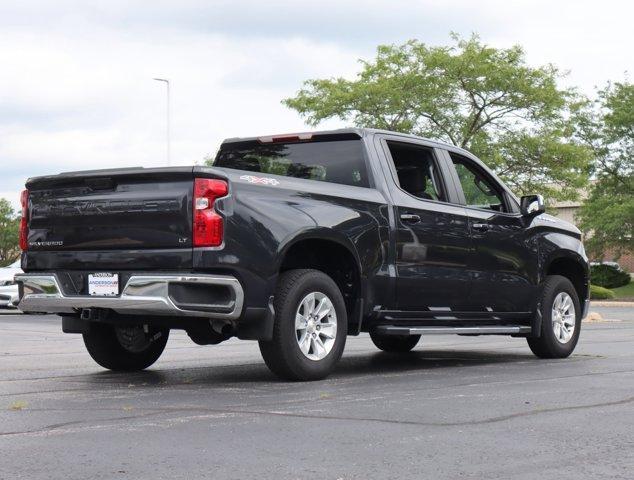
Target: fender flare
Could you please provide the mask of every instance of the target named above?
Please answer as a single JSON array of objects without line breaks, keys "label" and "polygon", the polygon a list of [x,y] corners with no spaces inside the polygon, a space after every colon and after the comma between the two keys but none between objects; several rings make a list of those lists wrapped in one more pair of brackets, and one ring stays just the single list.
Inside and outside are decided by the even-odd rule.
[{"label": "fender flare", "polygon": [[298,243],[307,240],[320,240],[331,241],[340,245],[351,253],[357,266],[360,277],[364,275],[359,255],[353,242],[346,236],[332,229],[324,227],[317,227],[303,230],[297,234],[281,242],[278,246],[278,250],[276,255],[277,261],[275,267],[275,272],[279,272],[284,259],[291,248]]},{"label": "fender flare", "polygon": [[540,268],[540,284],[542,283],[546,275],[546,273],[554,262],[561,259],[572,260],[580,266],[584,272],[585,279],[589,281],[589,269],[587,260],[577,252],[569,249],[562,248],[552,251],[545,259],[544,257],[542,268]]}]

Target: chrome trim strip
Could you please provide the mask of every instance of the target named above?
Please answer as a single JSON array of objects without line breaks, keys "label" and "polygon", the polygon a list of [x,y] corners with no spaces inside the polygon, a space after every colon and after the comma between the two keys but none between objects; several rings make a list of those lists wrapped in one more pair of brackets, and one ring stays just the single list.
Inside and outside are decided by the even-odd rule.
[{"label": "chrome trim strip", "polygon": [[[122,314],[145,314],[191,316],[211,318],[236,319],[241,314],[244,301],[244,292],[240,283],[235,277],[220,275],[176,274],[172,275],[148,275],[140,274],[131,276],[118,297],[80,296],[65,296],[55,274],[20,274],[15,277],[15,281],[22,284],[23,295],[18,306],[20,310],[28,312],[71,313],[84,308],[106,308]],[[234,303],[231,312],[217,312],[183,309],[176,306],[169,296],[168,289],[170,283],[191,283],[228,286],[233,292]]]},{"label": "chrome trim strip", "polygon": [[389,326],[380,326],[376,329],[381,333],[391,335],[408,335],[431,334],[510,334],[531,333],[531,326],[493,326],[471,327],[411,327]]}]

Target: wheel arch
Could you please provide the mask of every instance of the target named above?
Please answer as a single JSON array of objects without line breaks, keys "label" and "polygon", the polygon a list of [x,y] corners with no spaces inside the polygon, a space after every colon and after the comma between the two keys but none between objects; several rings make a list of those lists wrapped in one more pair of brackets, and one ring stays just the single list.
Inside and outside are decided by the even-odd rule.
[{"label": "wheel arch", "polygon": [[346,237],[333,230],[325,228],[320,228],[303,232],[285,243],[280,247],[278,256],[277,275],[287,270],[299,268],[313,268],[329,275],[337,284],[343,294],[346,305],[349,333],[357,333],[360,326],[360,319],[362,314],[365,296],[365,285],[364,274],[358,253],[353,243]]},{"label": "wheel arch", "polygon": [[567,250],[562,250],[553,254],[548,260],[545,265],[544,272],[544,278],[548,275],[560,275],[570,280],[574,287],[580,302],[583,306],[584,301],[589,297],[589,271],[587,262],[582,256],[575,252]]}]

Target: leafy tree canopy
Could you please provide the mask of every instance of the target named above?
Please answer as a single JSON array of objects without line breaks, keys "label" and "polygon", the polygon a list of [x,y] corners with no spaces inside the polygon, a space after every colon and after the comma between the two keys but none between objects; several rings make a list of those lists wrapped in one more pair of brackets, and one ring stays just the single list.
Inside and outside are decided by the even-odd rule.
[{"label": "leafy tree canopy", "polygon": [[284,104],[301,114],[309,125],[316,126],[323,120],[334,118],[352,122],[356,126],[393,130],[443,140],[470,150],[481,158],[491,167],[519,194],[542,193],[555,198],[574,198],[578,188],[586,184],[593,152],[575,137],[576,130],[570,126],[570,121],[585,103],[573,90],[558,88],[557,81],[562,75],[552,64],[535,68],[527,65],[521,46],[499,49],[484,45],[476,35],[466,40],[453,34],[453,45],[435,47],[413,40],[401,45],[383,45],[378,47],[376,58],[370,61],[361,61],[361,70],[353,80],[343,78],[307,80],[296,96],[283,100]]},{"label": "leafy tree canopy", "polygon": [[18,237],[19,233],[19,219],[16,218],[14,211],[10,203],[5,198],[0,198],[0,266],[5,266],[11,263],[17,259],[19,255]]},{"label": "leafy tree canopy", "polygon": [[596,157],[595,170],[596,181],[578,216],[580,226],[588,235],[586,246],[592,255],[600,257],[606,249],[613,248],[618,255],[625,251],[634,251],[634,84],[626,82],[612,84],[600,91],[596,107],[586,112],[583,120],[579,123],[580,129],[579,135],[584,138],[594,151]]}]

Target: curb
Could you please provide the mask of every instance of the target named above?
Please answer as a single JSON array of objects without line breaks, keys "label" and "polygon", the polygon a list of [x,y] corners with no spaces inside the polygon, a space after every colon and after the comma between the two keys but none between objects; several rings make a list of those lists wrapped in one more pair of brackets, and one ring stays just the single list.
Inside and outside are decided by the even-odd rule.
[{"label": "curb", "polygon": [[600,313],[591,311],[582,321],[584,323],[614,323],[623,322],[619,319],[614,319],[604,318]]},{"label": "curb", "polygon": [[594,306],[601,307],[601,306],[606,307],[630,307],[634,308],[634,301],[596,301],[592,300],[590,308]]}]

